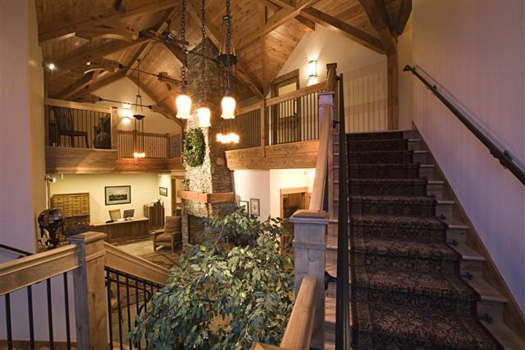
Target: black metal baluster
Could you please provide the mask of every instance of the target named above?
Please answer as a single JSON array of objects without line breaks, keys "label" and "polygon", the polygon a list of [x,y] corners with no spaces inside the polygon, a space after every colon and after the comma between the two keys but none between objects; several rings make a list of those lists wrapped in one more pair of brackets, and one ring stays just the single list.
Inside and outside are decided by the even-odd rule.
[{"label": "black metal baluster", "polygon": [[5,299],[6,319],[6,328],[7,334],[8,350],[12,350],[13,349],[12,338],[12,333],[11,316],[10,295],[9,293],[5,295]]},{"label": "black metal baluster", "polygon": [[[138,280],[139,279],[135,278],[135,287],[136,293],[135,297],[136,305],[136,315],[140,315],[139,298],[139,291]],[[139,339],[138,342],[138,349],[140,350],[141,348],[141,339]]]},{"label": "black metal baluster", "polygon": [[53,328],[53,324],[52,305],[51,284],[51,279],[48,278],[46,281],[47,293],[47,304],[48,310],[47,308],[48,316],[48,322],[49,338],[49,342],[50,350],[54,350]]},{"label": "black metal baluster", "polygon": [[122,310],[121,306],[120,289],[120,275],[118,271],[116,273],[116,285],[117,303],[118,321],[118,325],[119,339],[120,349],[123,350],[122,333]]},{"label": "black metal baluster", "polygon": [[111,275],[110,271],[106,268],[106,278],[107,300],[108,314],[109,330],[109,346],[110,350],[113,348],[112,342],[113,344],[112,316],[111,295]]},{"label": "black metal baluster", "polygon": [[30,348],[31,350],[35,350],[34,328],[34,319],[33,310],[32,291],[32,287],[31,285],[27,287],[28,308],[29,333],[30,337]]},{"label": "black metal baluster", "polygon": [[65,312],[66,334],[66,341],[67,349],[70,350],[71,348],[70,324],[69,309],[69,304],[68,285],[67,272],[63,274],[64,293],[65,305]]},{"label": "black metal baluster", "polygon": [[128,334],[129,344],[129,348],[132,349],[132,343],[130,337],[129,339],[129,334],[131,330],[131,321],[130,302],[129,282],[129,275],[126,274],[125,278],[126,288],[127,309],[127,316]]}]

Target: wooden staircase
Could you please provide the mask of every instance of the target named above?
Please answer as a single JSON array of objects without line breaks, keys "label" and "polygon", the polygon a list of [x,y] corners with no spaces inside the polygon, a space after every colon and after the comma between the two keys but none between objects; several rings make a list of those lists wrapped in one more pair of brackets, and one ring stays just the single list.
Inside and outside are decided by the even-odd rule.
[{"label": "wooden staircase", "polygon": [[[394,290],[396,297],[405,301],[410,299],[409,294],[441,265],[436,264],[426,271],[424,265],[428,260],[415,261],[413,256],[388,260],[385,255],[392,254],[398,241],[401,247],[400,255],[407,254],[407,248],[428,249],[428,254],[449,254],[451,259],[457,259],[457,271],[453,274],[444,273],[445,279],[451,280],[455,288],[447,298],[434,298],[435,305],[429,307],[413,305],[408,306],[401,301],[391,299],[385,304],[393,308],[390,315],[398,311],[400,315],[422,315],[424,320],[432,315],[456,320],[458,315],[446,308],[458,302],[455,298],[468,294],[476,298],[468,314],[460,315],[470,319],[474,328],[482,325],[479,330],[487,341],[470,339],[438,345],[431,335],[416,344],[423,349],[525,349],[525,339],[519,338],[518,333],[525,337],[525,320],[516,302],[505,287],[492,281],[502,280],[490,259],[479,247],[481,242],[428,148],[416,130],[350,134],[346,136],[350,144],[348,161],[349,167],[349,196],[348,203],[354,216],[353,239],[349,245],[349,251],[354,261],[351,265],[351,297],[353,308],[352,343],[356,349],[365,348],[381,349],[363,333],[363,321],[354,324],[359,317],[356,305],[365,302],[373,306]],[[335,285],[331,282],[326,294],[326,349],[333,348],[335,321]],[[332,276],[336,276],[337,248],[337,219],[332,215],[329,223],[327,245],[326,269]],[[407,272],[395,267],[388,271],[397,277],[404,276],[415,285],[398,286],[388,285],[389,275],[384,274],[389,263],[409,264],[417,262]],[[334,153],[331,187],[333,201],[331,213],[337,213],[339,181],[338,175],[339,153]],[[404,335],[391,329],[391,334],[384,335],[399,346],[391,349],[405,349]],[[381,240],[390,239],[395,234],[388,252],[382,251]],[[439,290],[422,291],[426,298],[419,296],[419,301],[428,300]],[[334,150],[338,149],[339,138],[337,134],[333,136]],[[366,281],[373,280],[363,290],[363,272]],[[485,344],[495,338],[494,347]],[[367,332],[374,332],[373,326],[368,325]],[[396,223],[398,217],[403,217],[402,223]],[[463,346],[469,342],[476,345]],[[460,306],[454,311],[464,310]],[[375,329],[382,332],[386,329]]]}]

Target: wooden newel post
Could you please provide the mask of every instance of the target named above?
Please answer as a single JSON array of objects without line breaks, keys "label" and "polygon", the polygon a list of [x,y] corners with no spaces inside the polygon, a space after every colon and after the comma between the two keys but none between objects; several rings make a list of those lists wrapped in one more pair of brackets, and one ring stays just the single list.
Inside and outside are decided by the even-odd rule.
[{"label": "wooden newel post", "polygon": [[107,316],[107,310],[105,284],[104,259],[105,252],[104,247],[104,239],[107,234],[95,232],[88,232],[68,238],[68,241],[79,247],[80,251],[81,266],[73,271],[75,294],[75,307],[77,344],[79,349],[104,349],[108,347]]},{"label": "wooden newel post", "polygon": [[325,239],[328,222],[328,213],[323,211],[307,210],[299,210],[294,213],[290,220],[294,225],[294,239],[293,244],[294,250],[295,272],[295,293],[297,294],[302,280],[305,275],[313,276],[316,280],[314,305],[316,305],[314,318],[311,348],[324,349],[324,330],[325,308],[324,273],[325,273],[326,247]]}]

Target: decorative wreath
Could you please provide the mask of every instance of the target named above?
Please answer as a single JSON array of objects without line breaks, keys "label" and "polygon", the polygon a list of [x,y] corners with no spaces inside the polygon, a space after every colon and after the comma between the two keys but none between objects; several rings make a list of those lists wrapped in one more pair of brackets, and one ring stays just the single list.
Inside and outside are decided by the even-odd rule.
[{"label": "decorative wreath", "polygon": [[205,148],[205,141],[203,131],[199,128],[192,128],[186,133],[184,141],[184,148],[183,152],[184,158],[187,164],[192,167],[196,167],[202,165],[204,160]]}]

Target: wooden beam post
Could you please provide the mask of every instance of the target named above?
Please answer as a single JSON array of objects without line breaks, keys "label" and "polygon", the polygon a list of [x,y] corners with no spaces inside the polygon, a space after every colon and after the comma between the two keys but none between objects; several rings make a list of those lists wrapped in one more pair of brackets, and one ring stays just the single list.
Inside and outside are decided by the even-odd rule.
[{"label": "wooden beam post", "polygon": [[399,81],[398,58],[397,54],[387,55],[387,93],[388,115],[388,130],[394,130],[398,128],[399,94]]},{"label": "wooden beam post", "polygon": [[294,238],[293,243],[294,251],[295,273],[295,294],[299,291],[301,281],[307,275],[313,276],[316,279],[314,300],[315,310],[312,339],[310,346],[317,349],[324,349],[324,333],[325,301],[324,280],[326,253],[326,245],[325,238],[327,230],[328,220],[328,213],[323,211],[303,210],[299,210],[294,213],[290,219],[294,226]]},{"label": "wooden beam post", "polygon": [[261,134],[260,132],[261,138],[261,148],[262,156],[265,157],[266,155],[266,137],[267,139],[266,130],[267,119],[266,110],[266,100],[262,98],[261,102],[260,121]]},{"label": "wooden beam post", "polygon": [[104,247],[104,239],[107,234],[95,232],[87,232],[68,238],[68,241],[77,246],[80,251],[81,266],[74,270],[73,274],[75,294],[75,306],[76,328],[77,344],[78,348],[94,350],[107,348],[108,344],[106,295],[105,284],[104,259],[105,252]]},{"label": "wooden beam post", "polygon": [[112,107],[111,112],[111,148],[114,149],[118,149],[118,138],[117,140],[118,134],[117,135],[118,126],[118,108],[116,107]]}]

